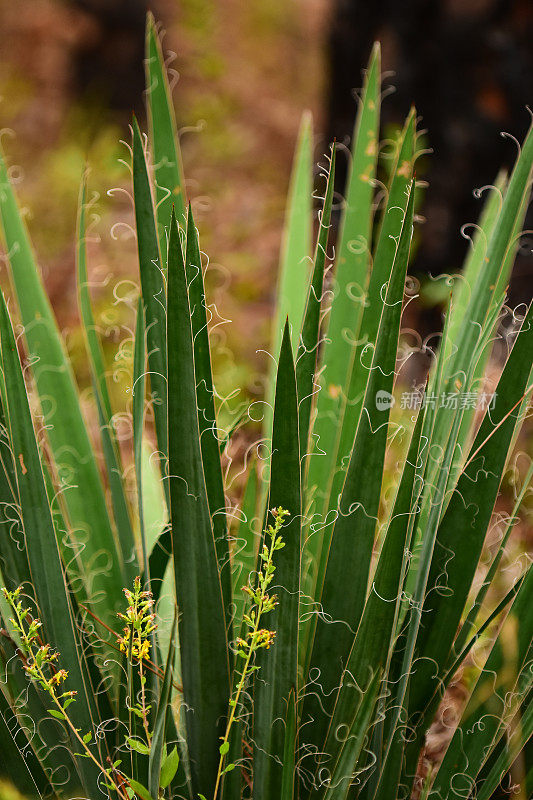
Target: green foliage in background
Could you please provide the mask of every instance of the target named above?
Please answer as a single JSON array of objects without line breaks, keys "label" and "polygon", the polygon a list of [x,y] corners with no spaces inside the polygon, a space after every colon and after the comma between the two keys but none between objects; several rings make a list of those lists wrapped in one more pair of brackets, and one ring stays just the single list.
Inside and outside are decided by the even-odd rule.
[{"label": "green foliage in background", "polygon": [[[226,463],[232,435],[217,425],[218,399],[212,377],[209,331],[211,310],[204,293],[204,260],[185,186],[174,116],[160,44],[151,18],[147,30],[148,144],[134,119],[131,163],[140,277],[131,374],[132,449],[121,448],[89,292],[87,258],[87,187],[81,186],[77,240],[78,296],[102,444],[97,449],[89,436],[72,371],[3,160],[0,164],[0,212],[13,292],[14,326],[3,294],[0,303],[0,578],[5,590],[0,600],[0,789],[2,796],[116,798],[216,800],[385,800],[415,796],[439,799],[490,798],[502,779],[514,781],[525,799],[533,789],[524,749],[533,733],[533,571],[525,563],[505,595],[493,600],[505,551],[533,473],[520,476],[515,506],[480,588],[475,578],[502,480],[533,390],[533,311],[517,312],[504,340],[509,350],[492,401],[475,407],[496,338],[528,197],[533,159],[533,130],[528,133],[512,173],[490,193],[462,275],[451,283],[444,328],[419,409],[405,409],[399,425],[391,420],[406,281],[415,213],[416,114],[413,108],[394,144],[388,187],[377,196],[381,90],[379,46],[373,50],[355,123],[345,196],[333,260],[331,225],[336,149],[330,151],[314,249],[311,199],[313,148],[311,119],[302,122],[289,198],[272,345],[275,360],[258,457],[244,463],[249,476],[240,508],[232,508],[226,493]],[[468,700],[437,761],[424,760],[426,735],[455,677],[466,664]],[[386,490],[386,464],[400,452],[393,500]]]}]

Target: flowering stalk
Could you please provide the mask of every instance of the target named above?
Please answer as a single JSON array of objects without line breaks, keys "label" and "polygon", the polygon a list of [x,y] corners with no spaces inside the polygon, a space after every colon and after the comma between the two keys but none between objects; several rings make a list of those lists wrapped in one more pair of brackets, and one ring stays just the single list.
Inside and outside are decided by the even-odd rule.
[{"label": "flowering stalk", "polygon": [[125,800],[129,800],[129,795],[123,792],[112,777],[112,771],[116,772],[117,763],[107,770],[88,747],[92,737],[91,731],[82,735],[67,713],[68,706],[75,701],[76,691],[60,691],[60,688],[68,676],[68,670],[55,668],[60,654],[52,649],[49,643],[40,644],[38,631],[42,626],[40,619],[31,619],[28,608],[24,608],[20,599],[21,586],[11,592],[4,587],[3,593],[15,616],[10,621],[20,637],[22,653],[24,657],[23,666],[28,677],[50,696],[56,708],[49,710],[52,716],[65,722],[71,732],[83,750],[83,756],[91,759],[107,778],[109,782],[106,786],[113,789]]},{"label": "flowering stalk", "polygon": [[229,739],[231,730],[236,718],[236,712],[240,698],[249,676],[252,672],[260,668],[252,664],[252,660],[257,650],[264,648],[269,649],[275,639],[275,632],[260,627],[262,616],[274,609],[277,604],[277,596],[268,594],[268,588],[272,581],[275,570],[273,562],[274,553],[285,546],[280,531],[289,512],[281,507],[272,510],[274,524],[267,527],[265,534],[265,541],[259,554],[261,564],[257,578],[257,587],[253,589],[247,585],[242,588],[250,599],[250,611],[243,615],[243,623],[249,629],[244,638],[237,638],[237,656],[243,659],[244,663],[235,692],[229,701],[230,711],[225,733],[219,749],[220,755],[216,782],[212,800],[216,800],[222,776],[234,768],[234,764],[225,765],[225,758],[229,748]]},{"label": "flowering stalk", "polygon": [[118,637],[119,646],[122,652],[127,652],[130,663],[133,667],[134,659],[138,666],[141,691],[141,702],[132,706],[132,710],[142,721],[148,747],[151,743],[151,734],[149,728],[148,716],[151,706],[147,704],[145,691],[146,679],[144,672],[144,660],[148,658],[151,644],[150,635],[156,629],[155,618],[153,611],[154,600],[151,592],[141,590],[141,577],[135,577],[133,592],[125,587],[124,592],[129,604],[125,614],[119,613],[118,615],[126,624],[123,631],[123,635]]}]

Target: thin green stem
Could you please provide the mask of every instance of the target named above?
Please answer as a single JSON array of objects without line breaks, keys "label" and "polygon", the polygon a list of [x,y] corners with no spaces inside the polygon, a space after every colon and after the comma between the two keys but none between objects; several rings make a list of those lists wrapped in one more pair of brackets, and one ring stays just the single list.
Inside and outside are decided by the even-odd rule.
[{"label": "thin green stem", "polygon": [[24,623],[16,603],[11,603],[12,607],[15,613],[21,634],[22,643],[26,648],[40,681],[42,685],[47,687],[46,690],[64,719],[71,732],[84,751],[86,756],[92,760],[95,764],[109,780],[114,790],[122,797],[126,800],[129,800],[128,796],[122,793],[119,787],[111,777],[106,769],[98,759],[94,755],[68,715],[66,710],[57,696],[55,689],[50,680],[45,674],[39,663],[32,646],[32,640],[28,635],[24,633]]},{"label": "thin green stem", "polygon": [[278,535],[287,512],[281,508],[273,510],[274,520],[274,525],[268,527],[267,531],[271,536],[269,548],[264,547],[259,559],[264,562],[259,572],[258,590],[255,594],[248,588],[247,590],[256,606],[256,611],[251,613],[248,619],[254,622],[247,636],[247,641],[238,639],[237,643],[241,649],[247,647],[245,661],[235,693],[230,702],[231,709],[222,743],[220,747],[220,756],[213,796],[213,800],[217,800],[217,796],[224,771],[225,761],[231,730],[234,723],[240,698],[248,678],[252,658],[256,651],[263,647],[269,647],[273,639],[273,632],[265,632],[265,636],[261,636],[260,624],[263,613],[272,610],[275,604],[275,598],[269,597],[267,591],[274,572],[273,559],[275,550],[283,546],[281,539]]},{"label": "thin green stem", "polygon": [[[248,671],[251,659],[255,651],[254,642],[254,636],[252,638],[235,696],[232,700],[231,710],[222,744],[228,743],[231,730],[235,717],[237,706],[248,675]],[[216,800],[218,790],[223,772],[225,757],[225,753],[221,753],[218,766],[217,777],[213,796],[213,800]],[[262,603],[258,610],[256,623],[253,630],[253,634],[256,635],[259,629],[259,624],[262,611]]]},{"label": "thin green stem", "polygon": [[[148,658],[151,635],[155,629],[153,610],[153,599],[150,591],[142,591],[140,577],[136,577],[133,592],[128,589],[123,589],[129,604],[125,614],[120,613],[119,617],[127,624],[123,636],[119,637],[120,648],[127,652],[128,668],[128,679],[130,700],[129,717],[129,735],[132,736],[131,713],[132,709],[141,718],[147,745],[151,746],[151,736],[148,717],[150,708],[146,700],[146,676],[144,670],[144,659]],[[136,659],[140,682],[140,702],[133,698],[132,675],[134,664],[134,658]]]},{"label": "thin green stem", "polygon": [[147,741],[148,746],[152,745],[151,744],[151,735],[149,729],[147,710],[146,703],[145,690],[145,686],[146,678],[143,672],[143,660],[142,657],[139,661],[139,671],[141,687],[141,702],[143,726],[145,733]]}]

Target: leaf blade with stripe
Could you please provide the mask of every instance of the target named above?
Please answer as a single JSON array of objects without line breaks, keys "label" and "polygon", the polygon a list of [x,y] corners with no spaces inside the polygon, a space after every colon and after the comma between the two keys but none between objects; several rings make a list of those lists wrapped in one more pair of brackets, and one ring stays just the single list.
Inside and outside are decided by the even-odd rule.
[{"label": "leaf blade with stripe", "polygon": [[187,741],[191,762],[193,791],[208,795],[212,793],[215,784],[219,759],[217,733],[223,734],[224,717],[227,712],[230,687],[224,606],[206,490],[199,437],[192,332],[185,268],[176,220],[172,215],[170,230],[168,261],[168,307],[167,311],[168,371],[168,410],[172,425],[169,429],[169,489],[176,589],[180,614],[179,637],[184,700],[190,710],[186,714]]}]

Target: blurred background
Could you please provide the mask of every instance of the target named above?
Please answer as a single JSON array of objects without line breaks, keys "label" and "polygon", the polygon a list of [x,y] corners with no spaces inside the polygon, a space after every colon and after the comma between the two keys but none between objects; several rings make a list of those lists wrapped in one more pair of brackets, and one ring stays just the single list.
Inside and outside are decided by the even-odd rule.
[{"label": "blurred background", "polygon": [[[210,255],[209,288],[221,315],[236,324],[218,326],[220,392],[225,393],[241,382],[248,385],[252,396],[263,392],[258,376],[265,368],[265,356],[255,352],[269,343],[271,305],[274,292],[285,200],[293,149],[303,108],[314,110],[317,130],[316,158],[326,151],[325,129],[328,70],[328,35],[332,8],[327,0],[301,2],[218,0],[155,0],[149,5],[164,32],[163,45],[173,73],[175,103],[189,193],[200,229],[202,248]],[[51,299],[67,338],[81,386],[89,385],[76,309],[73,237],[79,184],[86,158],[91,168],[90,187],[99,193],[97,232],[101,240],[90,249],[90,267],[97,310],[111,359],[132,317],[124,302],[108,307],[114,292],[124,297],[132,287],[119,282],[137,279],[136,249],[127,226],[133,221],[131,202],[123,192],[106,194],[115,187],[130,188],[130,174],[119,159],[129,159],[129,152],[118,140],[130,141],[129,124],[133,110],[146,130],[144,100],[144,32],[147,4],[141,0],[0,0],[0,26],[3,44],[0,62],[0,128],[12,129],[2,138],[23,205],[27,207],[29,225]],[[119,364],[117,368],[117,400],[121,384]],[[358,66],[356,83],[362,79]]]},{"label": "blurred background", "polygon": [[[418,160],[417,177],[429,184],[420,200],[416,250],[411,270],[420,282],[421,300],[406,322],[426,335],[440,330],[442,307],[450,290],[434,278],[459,270],[469,243],[460,228],[477,220],[483,203],[473,190],[493,183],[501,166],[510,167],[531,119],[526,106],[533,101],[533,3],[529,0],[324,0],[153,0],[149,5],[164,32],[163,44],[173,76],[173,91],[188,188],[204,250],[211,258],[207,278],[210,302],[215,302],[220,318],[211,335],[216,348],[215,374],[217,389],[233,409],[263,395],[285,201],[293,151],[302,112],[310,108],[315,122],[315,162],[323,161],[331,139],[349,145],[362,73],[375,38],[381,40],[386,99],[383,105],[382,135],[392,136],[415,101],[425,134],[422,143],[434,153]],[[130,226],[133,220],[127,147],[131,114],[135,111],[146,130],[143,69],[145,16],[148,4],[141,0],[0,0],[0,130],[48,290],[63,331],[97,441],[95,412],[90,400],[90,380],[77,310],[74,259],[74,237],[80,179],[86,163],[90,164],[90,189],[98,195],[89,251],[92,294],[109,366],[115,409],[123,410],[131,382],[130,341],[137,276],[136,246]],[[510,289],[510,305],[530,301],[533,278],[532,240],[523,238]],[[533,532],[525,522],[518,525],[506,568],[511,581],[516,555],[533,542]],[[437,719],[427,747],[438,758],[447,725]],[[342,194],[346,166],[343,148],[339,151],[336,189]],[[505,513],[512,506],[512,485],[507,483],[497,509]],[[460,679],[451,689],[452,705],[460,702],[462,686]],[[496,524],[487,547],[494,548],[502,532]],[[237,463],[251,440],[245,432]],[[316,195],[324,189],[317,170]],[[2,264],[0,281],[7,282],[6,268]],[[527,451],[531,425],[521,447]],[[232,396],[235,386],[245,386],[244,392]],[[125,421],[124,441],[131,433]],[[238,479],[230,491],[240,492]],[[530,213],[525,228],[533,229]]]},{"label": "blurred background", "polygon": [[[400,125],[414,100],[427,132],[424,142],[435,154],[420,161],[418,177],[429,182],[419,211],[424,218],[412,271],[426,284],[425,302],[429,309],[419,321],[425,333],[438,329],[441,294],[427,277],[458,270],[468,245],[460,226],[478,219],[481,203],[472,190],[493,182],[500,165],[511,166],[518,145],[501,130],[521,139],[527,129],[533,59],[533,4],[528,0],[375,0],[370,4],[355,0],[155,0],[149,6],[165,32],[164,45],[174,77],[174,96],[189,189],[200,227],[203,247],[211,256],[210,282],[221,316],[236,323],[216,328],[220,345],[228,344],[227,363],[220,370],[223,392],[244,378],[253,394],[264,366],[264,355],[255,352],[270,342],[270,313],[275,284],[284,206],[293,148],[302,111],[311,108],[315,123],[315,158],[320,161],[332,138],[349,145],[361,76],[373,41],[380,38],[389,94],[383,106],[383,135]],[[125,193],[106,194],[113,187],[128,187],[129,175],[118,159],[129,156],[119,139],[129,140],[128,124],[133,111],[144,120],[143,72],[144,23],[148,3],[139,0],[0,0],[2,52],[0,59],[0,128],[6,129],[3,137],[53,304],[68,338],[82,385],[86,382],[74,297],[73,240],[79,179],[87,158],[91,168],[91,188],[99,193],[97,230],[101,241],[92,247],[91,262],[94,291],[108,345],[115,350],[128,314],[119,301],[109,309],[109,298],[135,276],[135,248],[127,227],[131,220],[131,205]],[[529,299],[533,274],[526,241],[513,276],[511,304]],[[343,191],[345,167],[341,153],[336,189]]]}]

